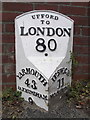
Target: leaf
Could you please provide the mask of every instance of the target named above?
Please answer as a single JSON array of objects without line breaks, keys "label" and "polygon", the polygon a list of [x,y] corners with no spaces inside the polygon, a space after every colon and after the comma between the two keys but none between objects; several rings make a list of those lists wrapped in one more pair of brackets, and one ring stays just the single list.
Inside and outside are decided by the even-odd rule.
[{"label": "leaf", "polygon": [[81,109],[83,107],[80,105],[76,105],[77,110],[78,109]]}]

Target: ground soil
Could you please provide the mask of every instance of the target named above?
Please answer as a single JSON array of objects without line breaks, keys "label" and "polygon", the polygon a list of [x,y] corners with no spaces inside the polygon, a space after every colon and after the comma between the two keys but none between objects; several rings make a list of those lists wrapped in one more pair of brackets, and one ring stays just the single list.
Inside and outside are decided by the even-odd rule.
[{"label": "ground soil", "polygon": [[15,101],[11,103],[4,101],[3,100],[2,109],[2,117],[5,118],[86,118],[90,119],[90,108],[86,106],[82,107],[76,107],[76,104],[72,102],[73,103],[68,103],[67,101],[68,99],[66,95],[67,94],[63,94],[63,96],[61,93],[57,95],[50,98],[49,107],[49,111],[47,112],[44,110],[35,105],[35,104],[34,102],[31,106],[31,104],[25,101]]}]

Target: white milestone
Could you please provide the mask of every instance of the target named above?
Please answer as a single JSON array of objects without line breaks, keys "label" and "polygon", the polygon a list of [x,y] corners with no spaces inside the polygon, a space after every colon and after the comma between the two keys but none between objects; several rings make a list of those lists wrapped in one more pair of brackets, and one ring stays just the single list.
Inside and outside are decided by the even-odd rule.
[{"label": "white milestone", "polygon": [[54,11],[46,10],[37,10],[35,11],[27,12],[15,18],[15,38],[16,58],[16,74],[17,90],[22,92],[22,96],[25,100],[29,102],[34,101],[36,105],[48,111],[49,106],[48,104],[49,96],[55,93],[56,93],[65,87],[71,84],[71,66],[72,62],[70,60],[71,55],[73,46],[73,25],[74,21],[68,17],[60,13]]}]

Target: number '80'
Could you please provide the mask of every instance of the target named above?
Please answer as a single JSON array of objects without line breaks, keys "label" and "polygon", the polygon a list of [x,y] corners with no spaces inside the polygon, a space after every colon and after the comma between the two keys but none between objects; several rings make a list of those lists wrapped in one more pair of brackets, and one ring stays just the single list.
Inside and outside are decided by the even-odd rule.
[{"label": "number '80'", "polygon": [[[45,40],[43,38],[39,38],[38,40],[37,38],[36,44],[37,42],[36,50],[40,52],[44,52],[46,49]],[[57,44],[55,40],[54,39],[50,39],[48,42],[48,47],[50,51],[55,51],[57,47]],[[53,41],[53,46],[54,46],[52,49],[51,45]]]}]

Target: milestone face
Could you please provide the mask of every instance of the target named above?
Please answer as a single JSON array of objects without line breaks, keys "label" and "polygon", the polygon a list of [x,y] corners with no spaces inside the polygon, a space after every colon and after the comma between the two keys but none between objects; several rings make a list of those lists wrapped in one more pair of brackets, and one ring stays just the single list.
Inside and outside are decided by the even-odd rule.
[{"label": "milestone face", "polygon": [[32,99],[37,105],[45,109],[46,110],[48,110],[48,99],[49,95],[54,93],[63,88],[67,85],[71,83],[71,79],[70,75],[71,69],[71,63],[67,62],[70,61],[70,53],[72,50],[72,46],[73,42],[72,37],[73,39],[73,21],[69,18],[68,17],[56,12],[47,10],[45,11],[41,10],[43,11],[34,11],[25,13],[19,16],[15,19],[15,27],[16,47],[16,68],[17,86],[17,90],[21,90],[23,94],[22,94],[26,101],[27,100]]}]

